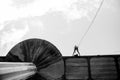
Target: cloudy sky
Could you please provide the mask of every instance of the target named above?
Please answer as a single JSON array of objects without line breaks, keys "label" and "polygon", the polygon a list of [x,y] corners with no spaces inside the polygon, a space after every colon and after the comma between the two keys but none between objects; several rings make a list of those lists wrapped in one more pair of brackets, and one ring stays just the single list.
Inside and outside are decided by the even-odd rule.
[{"label": "cloudy sky", "polygon": [[[102,0],[0,0],[0,54],[1,56],[5,56],[11,48],[19,42],[30,38],[38,38],[47,40],[54,44],[61,52],[63,55],[68,56],[72,55],[74,45],[78,45],[80,40],[84,34],[93,18]],[[93,55],[114,54],[120,54],[120,21],[120,1],[118,0],[104,0],[104,2],[101,8],[95,21],[79,47],[79,48],[81,55]]]}]

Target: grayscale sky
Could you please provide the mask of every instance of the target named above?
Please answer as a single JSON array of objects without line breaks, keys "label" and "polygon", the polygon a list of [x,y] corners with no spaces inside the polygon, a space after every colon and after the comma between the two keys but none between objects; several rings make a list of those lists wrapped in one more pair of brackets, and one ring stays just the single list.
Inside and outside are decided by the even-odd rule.
[{"label": "grayscale sky", "polygon": [[[38,38],[47,40],[54,44],[61,52],[63,56],[68,56],[72,55],[74,45],[78,45],[80,40],[87,29],[95,14],[102,0],[0,0],[0,56],[5,56],[11,48],[21,41],[31,38]],[[104,0],[104,2],[99,13],[98,14],[95,21],[79,47],[79,48],[81,55],[101,55],[116,54],[120,54],[120,4],[120,0]]]}]

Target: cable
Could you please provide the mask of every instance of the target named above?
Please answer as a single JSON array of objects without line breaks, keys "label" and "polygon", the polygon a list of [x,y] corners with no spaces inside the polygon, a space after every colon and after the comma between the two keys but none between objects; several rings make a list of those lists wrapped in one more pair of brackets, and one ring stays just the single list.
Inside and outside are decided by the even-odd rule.
[{"label": "cable", "polygon": [[78,45],[78,48],[80,46],[83,40],[90,29],[96,18],[103,4],[104,0],[102,0],[98,9],[96,12],[96,13],[91,22],[86,31],[82,37]]}]

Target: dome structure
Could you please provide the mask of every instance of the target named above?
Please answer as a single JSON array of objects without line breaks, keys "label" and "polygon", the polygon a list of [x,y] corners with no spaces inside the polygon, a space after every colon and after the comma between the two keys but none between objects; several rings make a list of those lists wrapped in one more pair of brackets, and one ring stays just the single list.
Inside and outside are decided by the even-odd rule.
[{"label": "dome structure", "polygon": [[[24,41],[23,41],[19,43],[12,48],[7,55],[5,59],[6,62],[16,62],[29,63],[33,63],[31,64],[35,65],[36,69],[34,69],[35,73],[34,75],[30,76],[25,80],[62,80],[64,73],[64,62],[62,56],[62,55],[58,49],[51,43],[45,40],[39,39],[29,39]],[[32,70],[27,69],[30,71]]]}]

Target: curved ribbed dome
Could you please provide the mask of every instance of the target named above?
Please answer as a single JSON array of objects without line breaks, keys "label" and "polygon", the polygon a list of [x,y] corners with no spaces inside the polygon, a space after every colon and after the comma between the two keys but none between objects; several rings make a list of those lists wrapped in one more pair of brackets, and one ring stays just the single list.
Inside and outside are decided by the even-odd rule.
[{"label": "curved ribbed dome", "polygon": [[29,39],[24,41],[23,41],[19,43],[14,47],[10,50],[5,59],[8,62],[31,62],[35,65],[37,69],[36,70],[36,74],[29,78],[28,80],[55,80],[60,79],[58,80],[62,79],[62,78],[64,74],[64,64],[61,53],[60,52],[54,45],[49,42],[45,40],[37,39]]}]

